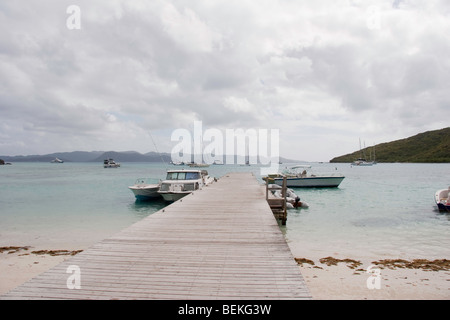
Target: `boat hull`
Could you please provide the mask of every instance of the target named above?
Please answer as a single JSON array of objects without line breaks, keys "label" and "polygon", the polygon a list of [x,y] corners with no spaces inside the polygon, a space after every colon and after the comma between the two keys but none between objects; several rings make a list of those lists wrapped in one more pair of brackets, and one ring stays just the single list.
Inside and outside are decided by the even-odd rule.
[{"label": "boat hull", "polygon": [[104,168],[119,168],[120,166],[120,164],[106,164],[105,163]]},{"label": "boat hull", "polygon": [[[344,177],[308,177],[304,178],[300,177],[287,177],[286,181],[287,187],[302,188],[329,188],[338,187],[342,181],[343,181]],[[274,178],[274,183],[278,185],[282,186],[283,182],[283,178]]]},{"label": "boat hull", "polygon": [[448,200],[449,198],[449,190],[447,189],[442,189],[444,190],[440,190],[435,193],[435,201],[439,211],[443,211],[450,212],[450,201]]},{"label": "boat hull", "polygon": [[450,204],[447,205],[442,203],[437,203],[437,208],[438,206],[439,211],[443,211],[450,212]]},{"label": "boat hull", "polygon": [[191,193],[191,192],[161,192],[159,193],[165,201],[169,202],[173,202],[178,200],[182,198]]},{"label": "boat hull", "polygon": [[356,162],[352,163],[352,166],[372,166],[375,164],[372,162]]},{"label": "boat hull", "polygon": [[133,192],[133,193],[138,200],[148,200],[160,198],[162,196],[158,193],[159,187],[159,185],[152,185],[148,186],[132,186],[128,188]]}]

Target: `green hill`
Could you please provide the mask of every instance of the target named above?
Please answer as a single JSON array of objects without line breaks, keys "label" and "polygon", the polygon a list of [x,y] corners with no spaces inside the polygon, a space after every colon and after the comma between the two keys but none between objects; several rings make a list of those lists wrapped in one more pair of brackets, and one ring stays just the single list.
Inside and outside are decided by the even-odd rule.
[{"label": "green hill", "polygon": [[[439,130],[424,132],[408,138],[380,144],[360,150],[368,157],[375,152],[377,162],[400,162],[423,163],[450,163],[450,127]],[[330,162],[334,163],[343,162],[352,162],[361,156],[361,154],[359,150],[349,154],[333,158]]]}]

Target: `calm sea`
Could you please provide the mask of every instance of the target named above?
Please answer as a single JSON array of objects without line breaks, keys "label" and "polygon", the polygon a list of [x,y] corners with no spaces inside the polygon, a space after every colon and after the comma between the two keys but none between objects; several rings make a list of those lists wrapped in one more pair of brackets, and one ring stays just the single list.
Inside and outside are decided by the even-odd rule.
[{"label": "calm sea", "polygon": [[[296,189],[297,194],[310,205],[307,209],[289,210],[287,225],[281,228],[295,256],[299,257],[339,255],[350,257],[377,256],[403,258],[450,258],[450,214],[438,212],[434,203],[434,191],[450,186],[450,164],[380,164],[370,167],[352,167],[348,164],[312,163],[313,169],[318,173],[327,172],[344,174],[346,178],[337,189]],[[175,167],[162,164],[134,163],[123,163],[120,168],[104,169],[102,163],[66,163],[61,164],[45,163],[15,163],[10,166],[0,166],[0,246],[17,245],[46,246],[50,249],[84,248],[112,235],[164,207],[165,202],[136,202],[133,194],[128,188],[136,179],[145,177],[164,178],[166,169]],[[208,170],[211,175],[220,178],[228,172],[253,171],[262,184],[258,166],[211,165]]]}]

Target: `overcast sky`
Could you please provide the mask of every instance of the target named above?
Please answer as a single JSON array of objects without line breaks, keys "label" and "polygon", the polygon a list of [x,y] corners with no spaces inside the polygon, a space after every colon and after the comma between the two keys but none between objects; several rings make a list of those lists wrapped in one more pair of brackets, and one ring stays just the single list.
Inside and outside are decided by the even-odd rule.
[{"label": "overcast sky", "polygon": [[[173,130],[181,128],[192,130],[194,121],[202,121],[203,129],[280,129],[280,156],[307,161],[324,161],[359,149],[359,139],[368,146],[403,138],[425,131],[449,127],[450,121],[450,1],[446,0],[307,0],[224,0],[148,1],[92,0],[80,1],[42,0],[38,1],[2,0],[0,4],[0,155],[41,154],[64,151],[133,150],[144,153],[156,150],[168,152],[178,143],[170,140]],[[75,11],[68,11],[70,4],[80,8],[79,21]]]}]

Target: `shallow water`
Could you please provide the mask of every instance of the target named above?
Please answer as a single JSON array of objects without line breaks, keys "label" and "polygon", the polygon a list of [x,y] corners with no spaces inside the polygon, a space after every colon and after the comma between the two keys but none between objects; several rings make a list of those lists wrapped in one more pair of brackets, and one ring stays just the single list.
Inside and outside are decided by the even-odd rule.
[{"label": "shallow water", "polygon": [[[445,258],[450,257],[450,215],[438,212],[434,203],[434,191],[449,187],[450,164],[380,164],[370,167],[352,167],[348,164],[314,164],[312,168],[319,172],[343,173],[346,177],[338,188],[328,189],[295,189],[296,193],[310,205],[308,209],[289,210],[286,227],[281,227],[295,256],[317,255],[323,257],[330,255],[357,256],[375,256]],[[164,207],[165,202],[137,202],[128,187],[139,177],[164,178],[166,169],[175,167],[162,164],[134,163],[123,163],[121,168],[104,169],[101,163],[66,163],[61,164],[43,163],[15,163],[10,166],[0,166],[0,246],[13,245],[40,245],[55,249],[76,248],[89,246],[121,230]],[[207,169],[211,175],[219,178],[228,172],[252,171],[261,183],[259,166],[220,165],[212,165]]]},{"label": "shallow water", "polygon": [[450,164],[379,164],[369,167],[352,167],[348,164],[324,164],[321,169],[332,169],[333,166],[346,177],[337,189],[295,189],[311,207],[305,210],[290,210],[287,225],[284,230],[294,255],[300,256],[304,253],[313,253],[318,256],[339,255],[353,257],[371,257],[375,256],[392,257],[450,257],[450,215],[439,212],[434,203],[434,193],[439,189],[447,188],[450,184],[449,178]]}]

